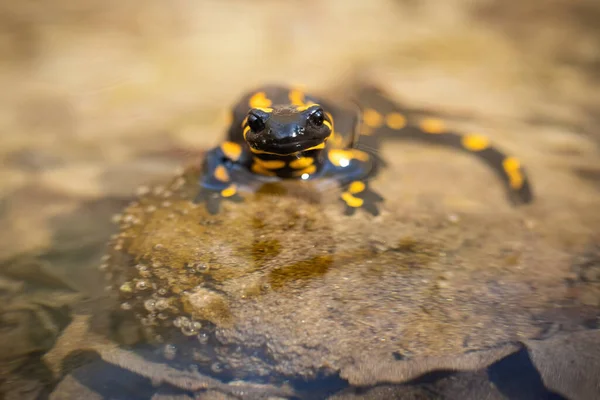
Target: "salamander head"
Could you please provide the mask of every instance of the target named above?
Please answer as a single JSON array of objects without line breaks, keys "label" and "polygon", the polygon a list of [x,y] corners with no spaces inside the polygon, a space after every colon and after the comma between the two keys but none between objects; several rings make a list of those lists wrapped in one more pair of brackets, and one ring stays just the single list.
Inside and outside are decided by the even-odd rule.
[{"label": "salamander head", "polygon": [[274,108],[254,108],[249,111],[243,125],[244,138],[253,152],[286,155],[308,150],[324,148],[326,140],[330,137],[332,130],[331,122],[321,106],[315,104],[307,106],[298,107],[292,106],[278,106]]}]

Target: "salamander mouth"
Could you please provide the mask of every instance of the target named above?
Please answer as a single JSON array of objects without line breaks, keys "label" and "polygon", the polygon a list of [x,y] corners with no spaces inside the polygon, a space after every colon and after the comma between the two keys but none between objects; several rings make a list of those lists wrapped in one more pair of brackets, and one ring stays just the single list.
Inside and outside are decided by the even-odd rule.
[{"label": "salamander mouth", "polygon": [[320,139],[312,139],[308,140],[296,141],[288,143],[259,143],[261,144],[253,143],[248,143],[253,149],[264,152],[285,155],[307,150],[313,147],[318,146],[325,143],[326,140]]}]

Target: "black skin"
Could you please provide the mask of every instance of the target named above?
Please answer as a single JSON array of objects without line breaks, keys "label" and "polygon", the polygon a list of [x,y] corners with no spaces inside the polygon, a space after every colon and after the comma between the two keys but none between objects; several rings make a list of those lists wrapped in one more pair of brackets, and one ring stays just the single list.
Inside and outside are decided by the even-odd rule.
[{"label": "black skin", "polygon": [[[401,125],[381,123],[375,125],[365,117],[365,121],[370,122],[369,135],[361,135],[361,122],[363,115],[358,108],[330,102],[287,87],[279,86],[265,86],[242,97],[235,106],[225,142],[208,153],[204,161],[199,194],[194,201],[206,203],[209,213],[218,213],[222,201],[243,201],[237,190],[241,186],[255,186],[263,183],[286,179],[331,179],[337,182],[341,189],[340,199],[345,206],[345,214],[352,215],[359,208],[373,215],[378,215],[383,198],[369,187],[369,183],[384,163],[378,156],[381,137],[387,136],[414,139],[456,148],[476,155],[491,167],[503,181],[513,204],[529,203],[533,197],[528,179],[523,169],[514,163],[515,159],[507,156],[490,145],[475,149],[465,144],[463,135],[446,130],[432,134],[420,127],[418,122],[406,116],[406,123]],[[392,102],[375,89],[368,88],[361,93],[360,100],[365,100],[369,108],[375,109],[383,116],[401,112],[397,105]],[[356,149],[359,140],[363,150]]]}]

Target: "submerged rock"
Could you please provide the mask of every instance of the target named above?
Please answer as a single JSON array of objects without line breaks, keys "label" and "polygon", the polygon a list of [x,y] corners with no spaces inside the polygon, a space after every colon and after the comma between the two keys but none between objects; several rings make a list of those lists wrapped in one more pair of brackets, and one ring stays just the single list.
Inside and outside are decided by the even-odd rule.
[{"label": "submerged rock", "polygon": [[[149,341],[159,345],[164,361],[181,362],[222,377],[268,381],[296,378],[313,378],[339,374],[351,384],[370,385],[382,382],[404,382],[429,371],[438,369],[479,370],[518,349],[518,342],[546,336],[556,308],[577,309],[583,304],[572,292],[572,258],[554,243],[556,238],[544,233],[543,222],[531,223],[524,211],[500,206],[495,213],[482,213],[480,207],[462,208],[460,214],[447,215],[440,206],[413,205],[396,200],[391,189],[385,213],[375,219],[367,215],[344,216],[333,189],[324,190],[304,181],[265,186],[257,193],[244,193],[245,202],[225,204],[222,211],[214,216],[191,201],[197,193],[198,168],[190,168],[164,186],[148,189],[118,217],[120,230],[112,240],[103,266],[123,309],[134,314]],[[588,309],[586,318],[593,318],[597,310]],[[386,176],[379,185],[386,187]]]}]

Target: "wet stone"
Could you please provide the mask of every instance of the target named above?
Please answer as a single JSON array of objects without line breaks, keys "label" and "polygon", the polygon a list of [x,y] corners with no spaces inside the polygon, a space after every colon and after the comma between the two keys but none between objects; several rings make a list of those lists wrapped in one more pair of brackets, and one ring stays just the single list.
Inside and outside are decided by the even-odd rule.
[{"label": "wet stone", "polygon": [[[411,371],[429,371],[437,368],[481,368],[516,349],[497,347],[540,336],[551,321],[544,321],[545,312],[569,300],[571,307],[590,305],[590,293],[596,293],[598,284],[586,258],[574,273],[570,250],[586,247],[589,237],[546,234],[544,223],[556,223],[539,218],[535,229],[526,229],[527,211],[505,207],[486,214],[476,207],[451,213],[446,205],[404,205],[391,194],[382,215],[376,218],[360,213],[352,217],[344,216],[334,190],[319,191],[309,182],[289,182],[254,193],[243,193],[244,203],[223,203],[221,212],[213,216],[192,201],[198,190],[198,170],[191,167],[168,183],[143,191],[139,198],[122,212],[119,234],[109,243],[105,271],[122,306],[142,328],[148,342],[161,346],[163,359],[192,365],[209,374],[231,378],[309,378],[339,374],[350,383],[374,384],[384,375],[387,382],[402,382],[412,378]],[[578,274],[578,291],[589,294],[574,298],[567,277]],[[378,375],[365,372],[375,365],[383,372]],[[494,348],[500,349],[488,356],[476,355]]]}]

